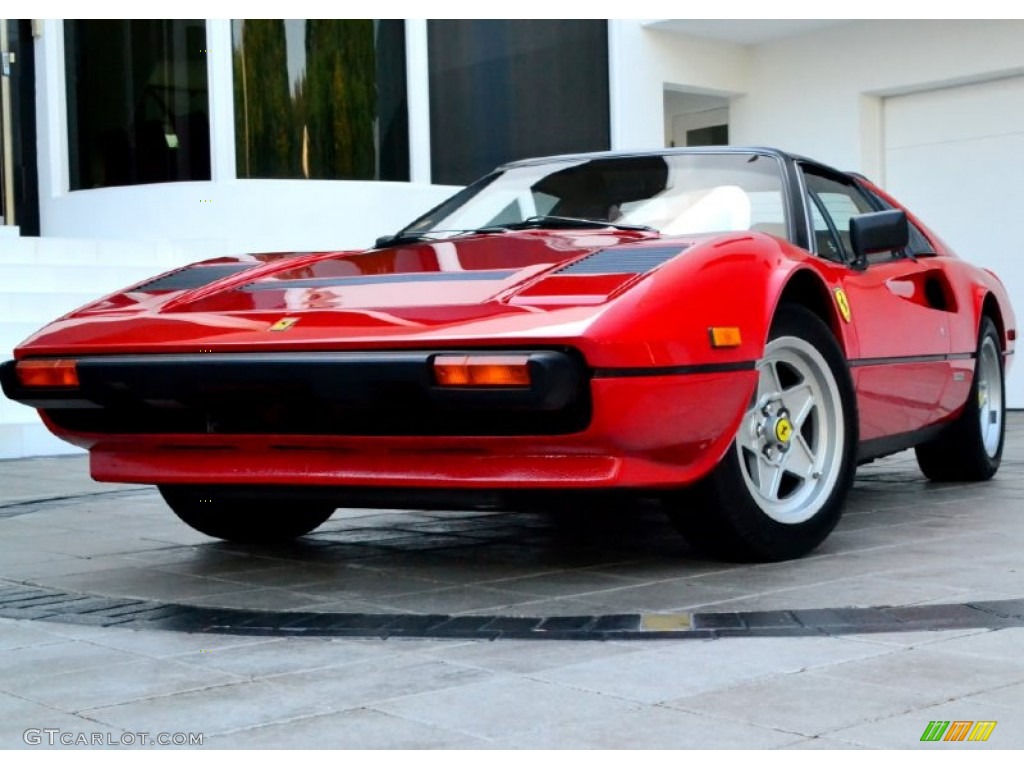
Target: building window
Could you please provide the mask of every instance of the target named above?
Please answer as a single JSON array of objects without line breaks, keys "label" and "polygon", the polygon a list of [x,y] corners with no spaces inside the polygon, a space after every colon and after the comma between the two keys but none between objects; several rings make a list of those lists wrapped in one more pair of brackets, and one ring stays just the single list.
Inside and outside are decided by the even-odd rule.
[{"label": "building window", "polygon": [[721,125],[716,125],[693,129],[686,131],[686,146],[692,147],[701,146],[715,146],[728,145],[729,141],[728,136],[728,125],[725,124]]},{"label": "building window", "polygon": [[428,27],[432,175],[434,183],[465,184],[505,162],[525,157],[610,149],[607,21],[599,20],[430,20]]},{"label": "building window", "polygon": [[409,180],[408,124],[406,95],[404,22],[400,20],[246,20],[233,20],[233,53],[237,176],[243,178]]},{"label": "building window", "polygon": [[70,186],[72,190],[146,183],[210,179],[210,141],[206,38],[205,20],[67,20],[64,25],[69,141]]}]

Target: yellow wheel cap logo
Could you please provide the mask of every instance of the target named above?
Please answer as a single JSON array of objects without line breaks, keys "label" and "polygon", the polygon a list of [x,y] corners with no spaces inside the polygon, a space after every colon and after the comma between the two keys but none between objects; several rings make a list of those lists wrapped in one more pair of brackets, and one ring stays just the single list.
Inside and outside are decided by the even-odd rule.
[{"label": "yellow wheel cap logo", "polygon": [[778,420],[775,427],[775,434],[778,441],[783,444],[788,443],[792,435],[793,428],[791,422],[787,419],[783,418]]},{"label": "yellow wheel cap logo", "polygon": [[851,319],[851,312],[848,300],[844,290],[841,288],[836,288],[834,291],[835,300],[841,315],[845,322],[849,323]]},{"label": "yellow wheel cap logo", "polygon": [[268,329],[273,332],[279,332],[288,330],[298,322],[300,318],[289,317],[285,317],[275,323]]}]

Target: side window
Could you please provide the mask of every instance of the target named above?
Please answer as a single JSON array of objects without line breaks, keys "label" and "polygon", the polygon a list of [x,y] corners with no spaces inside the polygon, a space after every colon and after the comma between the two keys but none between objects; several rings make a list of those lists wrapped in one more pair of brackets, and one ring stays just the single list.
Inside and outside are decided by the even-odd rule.
[{"label": "side window", "polygon": [[[872,211],[876,209],[862,192],[851,184],[805,170],[804,176],[812,204],[811,209],[816,236],[818,254],[824,258],[852,260],[853,255],[849,232],[850,228],[849,219],[859,214]],[[828,237],[824,238],[824,232],[819,228],[822,224],[828,232]],[[834,253],[838,239],[838,254]]]}]

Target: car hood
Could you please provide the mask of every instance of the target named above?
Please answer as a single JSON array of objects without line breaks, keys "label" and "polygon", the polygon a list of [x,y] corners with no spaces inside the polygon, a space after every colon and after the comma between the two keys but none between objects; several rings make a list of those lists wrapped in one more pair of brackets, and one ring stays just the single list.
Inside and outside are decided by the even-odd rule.
[{"label": "car hood", "polygon": [[654,269],[696,244],[696,238],[666,240],[647,232],[575,232],[527,231],[469,236],[358,252],[251,254],[210,260],[171,272],[99,300],[48,326],[19,348],[18,355],[76,351],[85,354],[126,351],[170,351],[220,348],[250,349],[268,346],[315,347],[327,342],[356,345],[402,345],[488,338],[519,334],[526,336],[574,335],[607,304]]}]

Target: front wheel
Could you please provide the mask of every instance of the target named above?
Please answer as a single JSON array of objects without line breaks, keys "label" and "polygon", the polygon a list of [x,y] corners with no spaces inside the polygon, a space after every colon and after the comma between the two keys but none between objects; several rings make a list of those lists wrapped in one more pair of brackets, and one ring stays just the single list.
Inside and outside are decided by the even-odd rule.
[{"label": "front wheel", "polygon": [[335,507],[325,504],[312,504],[295,500],[282,500],[262,499],[254,492],[250,497],[234,490],[229,494],[215,488],[165,485],[158,488],[165,501],[180,519],[194,529],[209,536],[234,542],[250,544],[281,544],[310,532],[327,520],[333,513]]},{"label": "front wheel", "polygon": [[980,326],[974,377],[969,395],[960,416],[934,439],[916,447],[917,461],[923,473],[932,481],[979,481],[991,478],[1000,465],[1005,433],[1005,388],[1004,369],[998,330],[990,318],[983,315]]},{"label": "front wheel", "polygon": [[757,363],[758,386],[731,447],[711,474],[691,489],[669,498],[669,513],[676,526],[694,545],[719,557],[736,560],[775,561],[800,557],[818,546],[837,524],[855,471],[857,424],[854,388],[844,358],[835,337],[817,316],[801,306],[785,305],[779,309],[762,359]]}]

